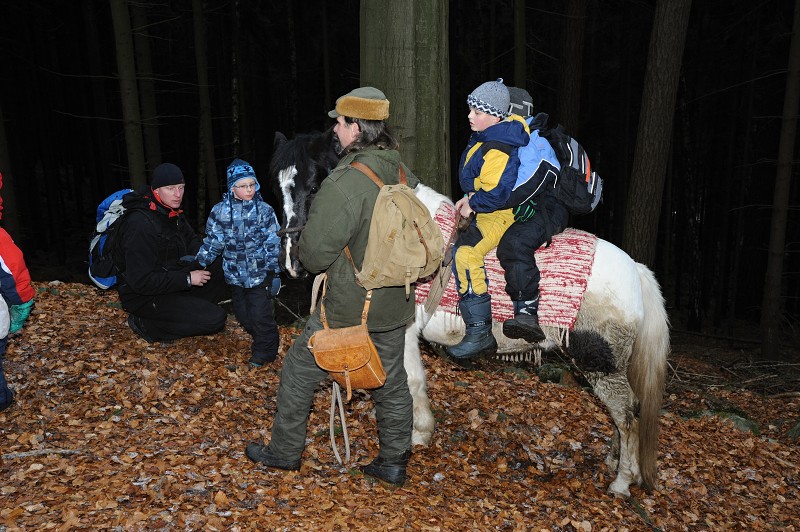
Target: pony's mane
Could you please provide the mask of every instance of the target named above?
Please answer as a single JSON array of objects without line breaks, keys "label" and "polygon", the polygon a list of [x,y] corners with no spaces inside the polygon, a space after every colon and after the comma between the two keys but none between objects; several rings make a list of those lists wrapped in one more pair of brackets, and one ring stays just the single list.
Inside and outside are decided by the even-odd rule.
[{"label": "pony's mane", "polygon": [[270,163],[270,175],[276,175],[281,170],[287,167],[297,164],[297,161],[305,160],[317,154],[309,154],[307,149],[321,138],[325,136],[327,132],[312,131],[312,132],[299,134],[276,145]]}]

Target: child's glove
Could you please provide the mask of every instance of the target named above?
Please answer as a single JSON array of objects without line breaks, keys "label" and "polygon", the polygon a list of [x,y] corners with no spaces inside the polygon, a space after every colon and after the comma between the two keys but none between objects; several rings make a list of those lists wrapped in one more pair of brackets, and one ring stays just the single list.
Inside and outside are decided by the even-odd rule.
[{"label": "child's glove", "polygon": [[34,304],[34,300],[33,298],[27,302],[17,305],[12,305],[10,308],[10,321],[9,334],[16,333],[22,328],[30,313]]},{"label": "child's glove", "polygon": [[536,203],[532,200],[528,200],[513,209],[513,213],[515,222],[526,222],[532,218],[536,211]]}]

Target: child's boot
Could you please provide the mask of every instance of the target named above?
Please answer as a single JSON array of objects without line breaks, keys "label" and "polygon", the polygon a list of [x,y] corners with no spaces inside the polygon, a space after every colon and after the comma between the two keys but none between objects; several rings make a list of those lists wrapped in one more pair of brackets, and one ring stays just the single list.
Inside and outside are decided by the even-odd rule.
[{"label": "child's boot", "polygon": [[464,360],[474,358],[485,352],[496,350],[497,344],[492,332],[491,298],[488,293],[483,295],[466,298],[459,301],[459,307],[466,326],[466,334],[460,343],[447,348],[447,352],[451,357]]},{"label": "child's boot", "polygon": [[536,343],[545,339],[544,333],[539,325],[537,316],[539,299],[538,296],[534,300],[528,301],[514,301],[514,319],[506,320],[503,324],[503,334],[507,337],[513,339],[522,339],[530,343]]}]

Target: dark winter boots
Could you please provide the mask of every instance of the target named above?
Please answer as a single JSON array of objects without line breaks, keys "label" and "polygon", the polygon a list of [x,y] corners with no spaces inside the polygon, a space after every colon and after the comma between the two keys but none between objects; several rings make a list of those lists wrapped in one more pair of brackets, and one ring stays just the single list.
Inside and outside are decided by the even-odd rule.
[{"label": "dark winter boots", "polygon": [[377,479],[389,487],[397,488],[402,487],[406,479],[406,468],[412,452],[409,450],[398,456],[390,458],[386,458],[379,456],[369,464],[359,467],[364,474]]},{"label": "dark winter boots", "polygon": [[466,334],[460,343],[447,348],[447,354],[454,358],[463,360],[475,358],[484,353],[491,352],[497,349],[497,344],[492,332],[491,298],[488,293],[483,295],[461,299],[458,304],[466,326]]},{"label": "dark winter boots", "polygon": [[545,335],[539,325],[537,316],[539,299],[538,297],[531,301],[513,301],[514,307],[514,319],[506,320],[503,324],[503,334],[507,337],[513,339],[522,339],[530,343],[536,343],[545,339]]},{"label": "dark winter boots", "polygon": [[288,460],[282,459],[274,455],[268,446],[256,443],[249,443],[246,447],[245,453],[248,459],[254,462],[262,464],[270,468],[291,471],[298,471],[301,467],[301,460]]}]

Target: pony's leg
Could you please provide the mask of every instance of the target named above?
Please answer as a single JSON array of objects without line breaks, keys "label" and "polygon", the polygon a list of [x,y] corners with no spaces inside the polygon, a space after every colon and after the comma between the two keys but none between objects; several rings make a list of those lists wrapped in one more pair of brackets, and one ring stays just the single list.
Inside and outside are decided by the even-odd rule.
[{"label": "pony's leg", "polygon": [[615,423],[613,427],[610,449],[605,461],[606,466],[613,471],[617,470],[619,464],[620,450],[620,432]]},{"label": "pony's leg", "polygon": [[[625,373],[615,373],[598,379],[593,386],[594,392],[597,396],[606,406],[618,432],[618,451],[619,455],[616,472],[616,477],[609,487],[608,491],[616,496],[625,497],[630,496],[629,485],[641,482],[638,459],[638,420],[636,416],[637,403]],[[612,437],[612,454],[614,451],[615,444]],[[612,457],[611,463],[615,462]]]},{"label": "pony's leg", "polygon": [[405,339],[404,364],[407,375],[408,386],[413,400],[413,418],[412,445],[428,445],[432,437],[435,424],[427,391],[426,377],[422,363],[416,321],[407,327]]}]

